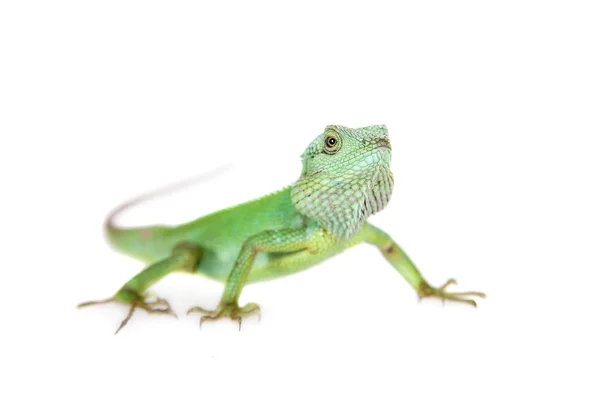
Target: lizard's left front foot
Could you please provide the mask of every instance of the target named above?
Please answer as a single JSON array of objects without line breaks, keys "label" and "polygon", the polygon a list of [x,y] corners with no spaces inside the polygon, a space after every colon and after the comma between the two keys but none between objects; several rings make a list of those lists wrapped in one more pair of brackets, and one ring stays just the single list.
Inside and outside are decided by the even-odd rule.
[{"label": "lizard's left front foot", "polygon": [[256,314],[257,314],[260,321],[260,307],[254,303],[250,303],[241,308],[236,303],[231,303],[227,304],[219,304],[216,310],[212,311],[206,310],[199,307],[190,308],[187,313],[188,314],[195,312],[206,314],[200,318],[200,328],[205,320],[215,320],[228,317],[230,319],[238,322],[239,330],[241,330],[242,318]]},{"label": "lizard's left front foot", "polygon": [[452,301],[465,303],[477,307],[477,302],[467,297],[475,297],[486,298],[485,293],[473,291],[463,292],[456,292],[452,293],[446,291],[447,287],[457,282],[453,279],[449,279],[444,285],[439,288],[434,288],[425,282],[421,286],[417,291],[419,298],[432,297],[439,298],[443,301],[447,300]]}]

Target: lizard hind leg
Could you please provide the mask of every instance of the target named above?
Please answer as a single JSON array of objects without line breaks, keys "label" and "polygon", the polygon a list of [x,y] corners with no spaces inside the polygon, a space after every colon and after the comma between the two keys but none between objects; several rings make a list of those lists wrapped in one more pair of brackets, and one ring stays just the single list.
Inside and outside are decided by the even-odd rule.
[{"label": "lizard hind leg", "polygon": [[130,306],[126,316],[122,321],[115,334],[119,332],[128,322],[136,309],[142,309],[149,313],[166,314],[177,317],[166,300],[157,297],[153,298],[144,294],[147,289],[156,282],[172,272],[176,271],[193,270],[199,262],[201,255],[201,248],[192,244],[184,243],[175,247],[169,257],[156,263],[152,264],[131,279],[117,291],[115,295],[107,299],[96,301],[90,301],[79,304],[78,308],[115,302]]},{"label": "lizard hind leg", "polygon": [[150,300],[142,295],[128,290],[127,288],[123,287],[112,297],[107,299],[96,301],[90,301],[81,303],[76,307],[80,308],[95,305],[105,304],[113,302],[129,305],[129,309],[127,315],[121,322],[115,333],[116,334],[124,327],[131,318],[136,309],[140,308],[149,313],[166,314],[177,318],[177,315],[173,311],[168,302],[164,299],[157,297],[153,300]]}]

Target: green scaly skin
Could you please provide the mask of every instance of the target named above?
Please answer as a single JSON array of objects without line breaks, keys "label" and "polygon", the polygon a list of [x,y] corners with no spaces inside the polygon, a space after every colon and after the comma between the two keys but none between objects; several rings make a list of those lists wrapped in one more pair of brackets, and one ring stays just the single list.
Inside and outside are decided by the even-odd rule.
[{"label": "green scaly skin", "polygon": [[339,126],[330,126],[310,144],[302,156],[303,166],[301,176],[293,185],[261,198],[205,216],[180,226],[155,226],[125,229],[118,228],[113,222],[115,216],[138,200],[125,204],[113,212],[106,222],[107,238],[117,249],[141,260],[149,262],[149,266],[130,280],[112,297],[106,300],[83,303],[82,306],[115,301],[129,306],[129,312],[118,328],[117,332],[129,321],[135,309],[140,308],[152,313],[174,314],[166,301],[162,299],[149,300],[145,293],[150,286],[168,274],[175,271],[197,273],[226,283],[219,306],[213,311],[194,306],[188,312],[202,312],[200,323],[209,319],[229,318],[238,322],[241,328],[242,317],[260,313],[259,305],[252,303],[239,307],[238,299],[245,284],[282,277],[311,267],[359,243],[369,243],[379,248],[386,259],[406,280],[421,298],[430,297],[476,305],[472,297],[486,297],[482,292],[449,293],[446,288],[455,281],[451,279],[439,288],[434,288],[426,281],[410,259],[388,234],[368,223],[367,218],[383,209],[390,200],[393,187],[393,176],[390,170],[391,150],[386,127],[381,125],[355,129]]}]

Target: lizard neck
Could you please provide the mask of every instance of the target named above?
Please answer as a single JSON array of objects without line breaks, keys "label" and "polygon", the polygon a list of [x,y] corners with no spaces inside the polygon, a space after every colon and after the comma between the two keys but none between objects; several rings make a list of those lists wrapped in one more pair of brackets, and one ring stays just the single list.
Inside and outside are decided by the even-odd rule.
[{"label": "lizard neck", "polygon": [[308,176],[304,175],[292,186],[291,195],[293,205],[301,214],[317,222],[335,237],[348,238],[355,234],[363,225],[368,217],[382,210],[390,200],[394,182],[392,172],[387,168],[382,167],[372,169],[366,173],[339,175],[333,176],[323,173]]}]

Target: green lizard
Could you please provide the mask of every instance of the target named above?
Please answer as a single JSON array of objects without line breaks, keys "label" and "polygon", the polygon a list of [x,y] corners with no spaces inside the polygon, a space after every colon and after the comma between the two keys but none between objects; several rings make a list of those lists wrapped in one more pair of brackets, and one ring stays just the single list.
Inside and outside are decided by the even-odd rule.
[{"label": "green lizard", "polygon": [[138,307],[152,313],[174,314],[167,301],[159,298],[152,301],[145,294],[146,290],[158,280],[175,271],[201,274],[226,283],[219,305],[213,311],[194,306],[187,313],[199,312],[204,314],[199,321],[229,318],[238,322],[240,330],[243,317],[261,313],[259,306],[253,302],[239,307],[238,300],[244,285],[285,276],[311,267],[359,243],[367,243],[377,247],[392,266],[401,274],[417,293],[419,298],[431,297],[477,305],[470,297],[486,297],[482,292],[447,292],[447,287],[455,282],[452,278],[439,288],[432,287],[423,277],[410,259],[388,234],[367,222],[368,217],[382,210],[390,200],[394,181],[390,169],[391,147],[385,124],[355,129],[339,126],[330,126],[309,145],[302,156],[302,173],[293,185],[255,200],[216,212],[179,226],[156,226],[122,229],[114,224],[115,215],[133,203],[127,203],[115,210],[106,220],[105,227],[109,241],[118,249],[132,256],[150,263],[148,267],[123,285],[114,296],[106,300],[82,303],[78,307],[115,301],[129,306],[129,312],[115,333],[125,326]]}]

